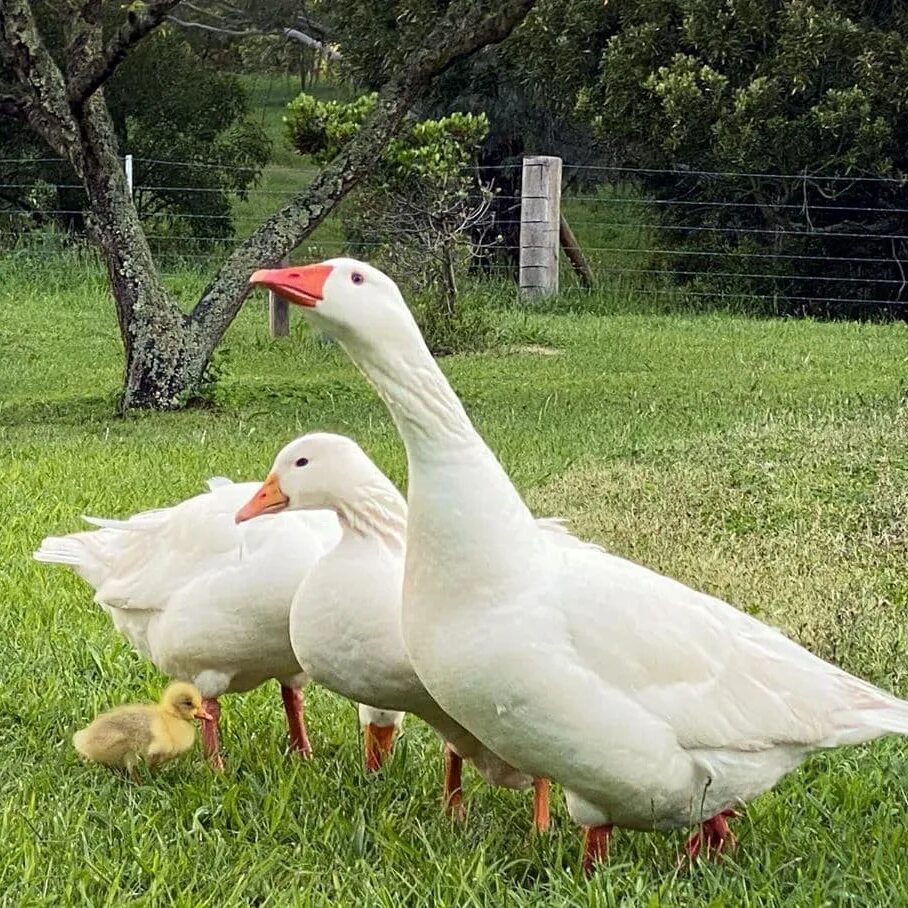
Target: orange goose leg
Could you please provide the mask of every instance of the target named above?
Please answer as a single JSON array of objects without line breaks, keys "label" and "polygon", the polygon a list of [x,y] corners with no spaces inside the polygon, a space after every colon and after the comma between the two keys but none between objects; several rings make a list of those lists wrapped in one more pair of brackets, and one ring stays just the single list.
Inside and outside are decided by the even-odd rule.
[{"label": "orange goose leg", "polygon": [[219,745],[219,722],[221,709],[217,698],[204,698],[202,705],[204,710],[211,718],[201,719],[201,735],[203,751],[210,767],[214,770],[220,772],[225,768]]},{"label": "orange goose leg", "polygon": [[365,767],[367,772],[373,772],[378,771],[387,757],[391,753],[396,729],[395,725],[380,726],[373,723],[369,723],[364,728],[365,747]]},{"label": "orange goose leg", "polygon": [[605,825],[584,827],[583,846],[584,850],[582,864],[584,872],[587,876],[593,875],[596,865],[606,860],[608,855],[609,841],[613,826],[609,824]]},{"label": "orange goose leg", "polygon": [[446,741],[444,751],[444,773],[443,806],[445,813],[453,819],[458,820],[464,819],[465,813],[462,801],[462,758]]},{"label": "orange goose leg", "polygon": [[291,749],[304,758],[311,758],[312,752],[305,725],[304,708],[304,697],[301,689],[288,687],[280,684],[282,700],[288,723]]},{"label": "orange goose leg", "polygon": [[535,778],[533,782],[534,794],[533,826],[535,831],[539,833],[548,832],[550,824],[549,795],[550,791],[550,784],[548,779],[544,778]]},{"label": "orange goose leg", "polygon": [[730,829],[726,818],[733,818],[741,815],[738,811],[729,809],[722,812],[701,824],[699,830],[691,836],[686,845],[688,858],[692,861],[696,860],[704,848],[707,857],[719,854],[726,851],[734,851],[737,845],[736,838]]}]

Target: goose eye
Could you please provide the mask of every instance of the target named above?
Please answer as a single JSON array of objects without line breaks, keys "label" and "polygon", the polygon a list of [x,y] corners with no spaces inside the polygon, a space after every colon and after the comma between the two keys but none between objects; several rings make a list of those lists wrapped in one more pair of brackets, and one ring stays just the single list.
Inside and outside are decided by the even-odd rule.
[{"label": "goose eye", "polygon": [[354,284],[359,285],[363,283],[364,279],[363,275],[358,272],[352,272],[351,279]]},{"label": "goose eye", "polygon": [[306,466],[309,462],[308,458],[304,457],[299,457],[295,462],[295,467],[302,467]]}]

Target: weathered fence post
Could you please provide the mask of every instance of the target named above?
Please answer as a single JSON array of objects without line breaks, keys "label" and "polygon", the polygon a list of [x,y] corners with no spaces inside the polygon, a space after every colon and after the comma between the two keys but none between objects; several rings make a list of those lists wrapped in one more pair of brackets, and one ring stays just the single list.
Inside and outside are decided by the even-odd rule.
[{"label": "weathered fence post", "polygon": [[562,159],[555,156],[534,156],[524,158],[522,174],[519,277],[521,293],[527,297],[551,295],[558,292],[560,210]]},{"label": "weathered fence post", "polygon": [[[270,333],[272,338],[289,336],[290,332],[289,311],[289,303],[269,289],[269,321]],[[289,262],[286,258],[281,260],[280,267],[286,267]]]}]

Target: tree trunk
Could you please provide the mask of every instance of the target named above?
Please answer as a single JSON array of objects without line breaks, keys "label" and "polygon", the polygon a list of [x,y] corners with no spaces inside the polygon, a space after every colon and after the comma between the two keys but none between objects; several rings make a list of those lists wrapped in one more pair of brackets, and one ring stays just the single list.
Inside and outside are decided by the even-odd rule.
[{"label": "tree trunk", "polygon": [[454,263],[454,251],[450,242],[444,245],[442,272],[442,288],[443,306],[448,318],[453,318],[455,313],[457,294],[457,287]]},{"label": "tree trunk", "polygon": [[201,342],[200,333],[163,286],[127,186],[122,164],[117,152],[113,126],[102,92],[98,93],[75,114],[80,133],[83,176],[91,207],[89,228],[100,250],[108,272],[125,353],[125,371],[120,411],[136,408],[175,409],[184,405],[198,389],[210,355],[210,347]]}]

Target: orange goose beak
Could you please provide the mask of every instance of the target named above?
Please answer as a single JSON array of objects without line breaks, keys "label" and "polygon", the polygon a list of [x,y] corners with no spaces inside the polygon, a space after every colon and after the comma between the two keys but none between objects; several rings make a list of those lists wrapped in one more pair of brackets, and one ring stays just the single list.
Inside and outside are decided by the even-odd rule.
[{"label": "orange goose beak", "polygon": [[323,290],[325,282],[333,270],[333,266],[324,264],[313,264],[311,265],[273,269],[262,269],[254,272],[250,279],[250,284],[264,286],[282,298],[301,306],[314,309],[323,298]]},{"label": "orange goose beak", "polygon": [[263,514],[275,513],[283,510],[289,505],[289,498],[282,492],[276,475],[272,473],[266,479],[262,486],[253,496],[235,515],[235,523],[238,524]]}]

